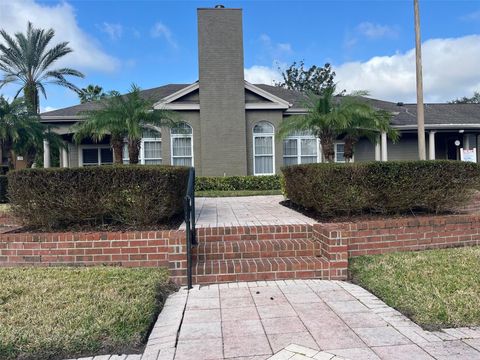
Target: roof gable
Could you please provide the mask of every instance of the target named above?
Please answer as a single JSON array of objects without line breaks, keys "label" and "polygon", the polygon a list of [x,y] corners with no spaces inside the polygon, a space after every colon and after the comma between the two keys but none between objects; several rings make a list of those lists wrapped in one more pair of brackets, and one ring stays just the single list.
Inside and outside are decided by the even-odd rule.
[{"label": "roof gable", "polygon": [[[181,89],[174,93],[173,93],[154,104],[154,109],[183,110],[200,110],[200,104],[196,97],[199,92],[200,87],[198,82]],[[245,90],[248,94],[250,98],[253,98],[257,101],[246,101],[245,108],[248,109],[280,109],[285,110],[293,106],[289,102],[269,92],[246,81],[245,82]]]}]

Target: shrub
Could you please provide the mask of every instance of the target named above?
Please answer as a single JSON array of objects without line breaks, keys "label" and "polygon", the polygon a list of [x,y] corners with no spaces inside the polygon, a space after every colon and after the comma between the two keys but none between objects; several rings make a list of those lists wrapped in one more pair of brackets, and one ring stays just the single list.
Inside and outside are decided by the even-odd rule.
[{"label": "shrub", "polygon": [[0,165],[0,175],[5,175],[7,174],[9,170],[9,166],[7,165]]},{"label": "shrub", "polygon": [[0,203],[8,203],[7,191],[8,185],[8,179],[6,175],[0,175]]},{"label": "shrub", "polygon": [[324,216],[359,214],[365,212],[388,213],[403,213],[419,210],[430,212],[440,212],[449,210],[465,203],[471,196],[474,188],[478,188],[480,181],[480,165],[473,163],[450,161],[405,161],[403,162],[380,162],[349,164],[316,164],[289,166],[282,169],[285,179],[285,191],[288,198],[294,203],[308,209],[312,209]]},{"label": "shrub", "polygon": [[46,229],[63,228],[74,225],[118,224],[132,226],[156,225],[165,223],[174,216],[182,212],[188,177],[188,168],[168,166],[112,166],[56,169],[28,169],[9,172],[9,193],[13,214],[22,220],[25,224]]},{"label": "shrub", "polygon": [[216,177],[196,177],[195,191],[225,191],[248,190],[277,190],[281,189],[280,179],[280,175],[272,175],[268,176],[238,176]]}]

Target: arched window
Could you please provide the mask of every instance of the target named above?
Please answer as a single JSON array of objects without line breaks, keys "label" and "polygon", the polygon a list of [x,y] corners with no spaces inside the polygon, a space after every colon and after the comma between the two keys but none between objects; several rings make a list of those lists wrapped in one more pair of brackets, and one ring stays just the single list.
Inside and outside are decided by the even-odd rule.
[{"label": "arched window", "polygon": [[[162,164],[162,148],[161,144],[162,142],[161,135],[160,131],[152,127],[153,128],[147,128],[143,130],[140,150],[139,159],[140,164],[154,165],[158,164]],[[125,144],[123,151],[123,163],[129,164],[128,144]]]},{"label": "arched window", "polygon": [[320,162],[319,140],[311,132],[303,130],[305,131],[295,131],[283,140],[283,161],[284,165],[289,165],[311,163]]},{"label": "arched window", "polygon": [[275,173],[274,160],[274,126],[270,123],[265,121],[261,121],[254,126],[253,131],[253,144],[254,166],[254,175],[270,175]]},{"label": "arched window", "polygon": [[193,166],[193,131],[191,126],[185,122],[181,122],[179,125],[171,129],[171,165],[188,166]]}]

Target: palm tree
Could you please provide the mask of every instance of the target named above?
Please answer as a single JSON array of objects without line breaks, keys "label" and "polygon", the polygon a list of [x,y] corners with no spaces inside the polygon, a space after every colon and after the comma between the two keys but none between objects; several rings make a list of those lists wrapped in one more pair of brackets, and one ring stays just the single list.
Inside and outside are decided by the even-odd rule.
[{"label": "palm tree", "polygon": [[[43,144],[44,133],[46,132],[46,127],[38,121],[38,116],[30,114],[23,98],[14,99],[10,104],[3,96],[0,96],[0,139],[3,149],[5,149],[8,155],[8,166],[13,169],[13,152],[26,156],[28,168],[33,164],[31,151],[29,154],[29,149],[37,150],[39,144]],[[33,150],[33,159],[36,152]]]},{"label": "palm tree", "polygon": [[323,95],[319,96],[312,94],[308,95],[304,105],[308,112],[304,115],[297,115],[289,117],[281,123],[279,134],[282,137],[287,136],[294,131],[301,130],[306,130],[311,131],[314,135],[320,139],[324,159],[328,162],[333,162],[335,153],[334,146],[335,141],[340,134],[347,128],[350,120],[350,114],[340,102],[336,101],[334,94],[335,92],[335,85],[324,90]]},{"label": "palm tree", "polygon": [[351,160],[353,156],[354,146],[360,138],[365,137],[373,142],[377,141],[378,134],[384,130],[394,140],[398,139],[398,134],[390,125],[391,114],[383,110],[376,110],[358,96],[367,93],[357,92],[344,96],[335,96],[335,85],[325,90],[322,96],[310,95],[305,105],[308,114],[292,116],[288,118],[281,124],[279,133],[281,137],[287,136],[292,132],[298,130],[308,130],[320,139],[324,160],[333,163],[335,154],[334,144],[338,137],[342,137],[345,143],[344,156],[347,162]]},{"label": "palm tree", "polygon": [[70,68],[51,69],[56,61],[73,51],[68,45],[68,42],[61,42],[48,49],[47,48],[55,34],[53,29],[46,30],[42,29],[36,29],[29,21],[26,34],[20,33],[16,33],[13,37],[7,34],[5,30],[0,30],[0,34],[3,38],[5,42],[0,44],[0,70],[4,72],[3,76],[0,80],[0,88],[11,83],[18,83],[20,87],[15,97],[17,97],[22,91],[30,113],[39,113],[39,91],[46,98],[45,84],[54,84],[65,87],[76,92],[80,91],[77,87],[66,79],[66,76],[73,76],[82,78],[85,76],[80,72]]},{"label": "palm tree", "polygon": [[350,118],[347,126],[344,130],[342,135],[344,143],[344,157],[346,162],[350,162],[353,157],[355,145],[362,138],[366,138],[375,145],[378,141],[379,136],[382,132],[386,132],[388,138],[395,142],[399,139],[399,134],[397,130],[391,127],[391,115],[388,111],[376,109],[371,106],[363,100],[360,96],[367,96],[368,92],[356,92],[342,98],[343,106],[349,114]]},{"label": "palm tree", "polygon": [[86,87],[87,88],[82,88],[78,94],[80,99],[80,103],[84,103],[97,100],[99,100],[107,95],[103,92],[103,88],[97,85],[93,85],[91,84]]},{"label": "palm tree", "polygon": [[84,112],[85,120],[74,128],[76,132],[74,136],[75,141],[79,142],[86,137],[91,137],[97,141],[103,139],[106,135],[110,135],[110,140],[113,150],[115,159],[115,163],[122,163],[122,154],[124,139],[127,138],[130,164],[138,164],[142,134],[145,129],[152,126],[161,127],[167,126],[172,127],[176,125],[175,114],[169,111],[161,109],[153,109],[153,101],[146,99],[141,96],[140,88],[133,83],[131,89],[125,96],[117,92],[111,92],[107,98],[100,100],[98,109]]}]

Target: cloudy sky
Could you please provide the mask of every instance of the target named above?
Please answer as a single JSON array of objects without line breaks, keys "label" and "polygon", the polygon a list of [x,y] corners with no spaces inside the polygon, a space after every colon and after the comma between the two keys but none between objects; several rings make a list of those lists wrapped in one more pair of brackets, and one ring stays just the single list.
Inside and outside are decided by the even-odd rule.
[{"label": "cloudy sky", "polygon": [[[301,59],[307,64],[323,65],[326,61],[333,64],[340,88],[348,90],[368,90],[371,96],[385,100],[411,102],[415,101],[414,39],[413,22],[413,1],[222,1],[228,7],[240,7],[244,9],[245,76],[250,82],[270,84],[280,77],[278,69]],[[133,81],[144,89],[171,83],[189,83],[198,79],[196,7],[213,7],[219,1],[60,1],[0,0],[0,27],[11,33],[25,30],[28,20],[38,27],[55,29],[57,41],[69,41],[74,51],[57,65],[73,67],[84,72],[87,78],[73,81],[80,87],[96,83],[106,90],[126,91]],[[434,1],[420,0],[422,27],[425,99],[429,102],[441,102],[472,94],[474,90],[480,90],[480,1]],[[77,95],[67,90],[48,86],[48,99],[41,99],[42,111],[77,104]],[[0,90],[4,95],[11,96],[17,91],[11,86]]]}]

